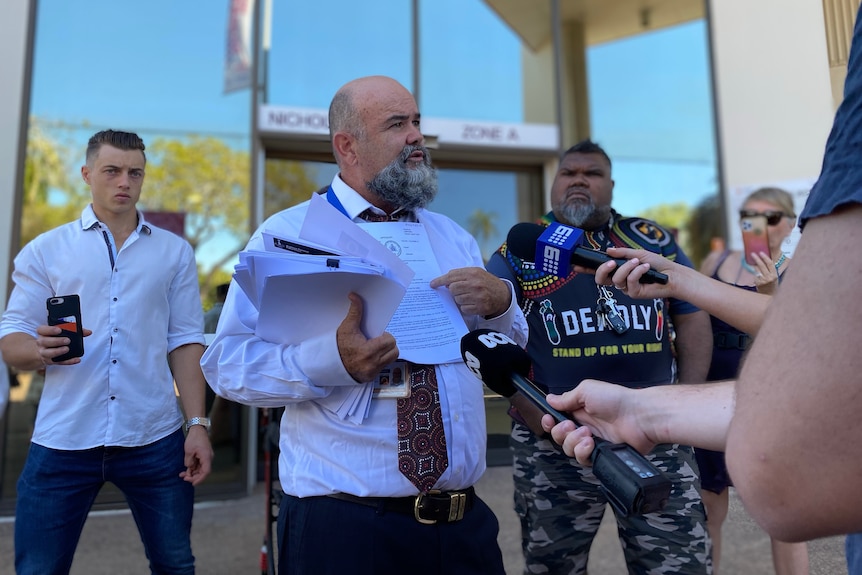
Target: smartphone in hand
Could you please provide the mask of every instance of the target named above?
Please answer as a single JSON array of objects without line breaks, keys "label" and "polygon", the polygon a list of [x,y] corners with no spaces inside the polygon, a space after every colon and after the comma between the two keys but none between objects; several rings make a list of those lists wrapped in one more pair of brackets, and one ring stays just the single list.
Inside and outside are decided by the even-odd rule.
[{"label": "smartphone in hand", "polygon": [[84,340],[81,318],[80,300],[78,295],[66,295],[47,298],[46,302],[48,317],[48,325],[55,325],[61,328],[61,335],[70,339],[69,349],[67,353],[53,358],[53,362],[60,362],[77,357],[82,357],[84,353],[83,338]]},{"label": "smartphone in hand", "polygon": [[765,253],[769,258],[770,252],[767,230],[767,220],[765,216],[761,215],[755,215],[751,216],[744,216],[740,220],[743,241],[745,262],[754,267],[756,263],[751,257],[751,253]]}]

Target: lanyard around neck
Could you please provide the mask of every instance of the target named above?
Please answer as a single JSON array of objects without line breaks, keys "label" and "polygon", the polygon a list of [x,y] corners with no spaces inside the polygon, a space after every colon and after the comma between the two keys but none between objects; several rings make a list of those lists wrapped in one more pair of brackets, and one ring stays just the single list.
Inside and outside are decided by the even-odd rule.
[{"label": "lanyard around neck", "polygon": [[328,202],[339,211],[343,214],[350,219],[350,217],[348,213],[330,185],[326,193],[326,197]]}]

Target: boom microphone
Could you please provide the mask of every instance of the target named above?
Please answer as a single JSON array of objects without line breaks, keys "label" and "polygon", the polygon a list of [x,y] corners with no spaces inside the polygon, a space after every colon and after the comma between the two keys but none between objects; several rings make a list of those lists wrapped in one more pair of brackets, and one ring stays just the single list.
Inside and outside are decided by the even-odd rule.
[{"label": "boom microphone", "polygon": [[[644,457],[628,444],[614,444],[594,436],[595,444],[591,459],[594,473],[601,483],[601,487],[608,500],[622,516],[655,512],[664,508],[670,495],[671,481]],[[493,391],[505,397],[510,397],[519,391],[542,411],[551,415],[557,423],[568,420],[577,422],[569,416],[551,407],[546,400],[546,393],[523,375],[529,372],[531,361],[527,353],[506,335],[487,329],[479,329],[469,333],[461,339],[461,354],[468,368]]]},{"label": "boom microphone", "polygon": [[[584,234],[583,230],[555,222],[544,228],[537,224],[523,222],[512,227],[507,237],[507,246],[515,256],[523,260],[536,262],[536,268],[540,271],[561,277],[567,276],[571,265],[577,265],[594,270],[605,262],[613,260],[619,266],[626,263],[626,259],[612,257],[602,251],[586,248],[580,245]],[[669,276],[650,268],[639,280],[640,283],[652,283],[667,284]]]}]

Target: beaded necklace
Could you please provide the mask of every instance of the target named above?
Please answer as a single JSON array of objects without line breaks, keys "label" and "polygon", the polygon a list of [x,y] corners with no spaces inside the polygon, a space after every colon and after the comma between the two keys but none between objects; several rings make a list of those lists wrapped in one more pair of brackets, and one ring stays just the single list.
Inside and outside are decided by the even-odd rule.
[{"label": "beaded necklace", "polygon": [[[758,273],[756,269],[748,264],[745,259],[745,257],[741,257],[741,262],[743,267],[749,272],[753,275],[755,275]],[[781,266],[786,260],[786,256],[783,252],[779,258],[775,263],[774,261],[774,266],[777,272]]]}]

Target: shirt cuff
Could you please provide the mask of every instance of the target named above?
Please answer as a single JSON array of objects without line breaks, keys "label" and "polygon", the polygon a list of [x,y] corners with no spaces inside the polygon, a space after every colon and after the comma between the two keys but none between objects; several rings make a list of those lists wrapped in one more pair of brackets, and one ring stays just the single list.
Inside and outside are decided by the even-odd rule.
[{"label": "shirt cuff", "polygon": [[[318,387],[360,385],[347,371],[341,361],[337,343],[336,333],[334,331],[304,340],[298,345],[298,365],[311,384]],[[284,359],[289,362],[289,357]]]},{"label": "shirt cuff", "polygon": [[515,293],[513,284],[508,279],[499,278],[508,285],[510,293],[510,304],[508,308],[504,313],[492,318],[483,318],[481,322],[483,326],[503,333],[507,333],[511,329],[518,305],[517,299]]}]

